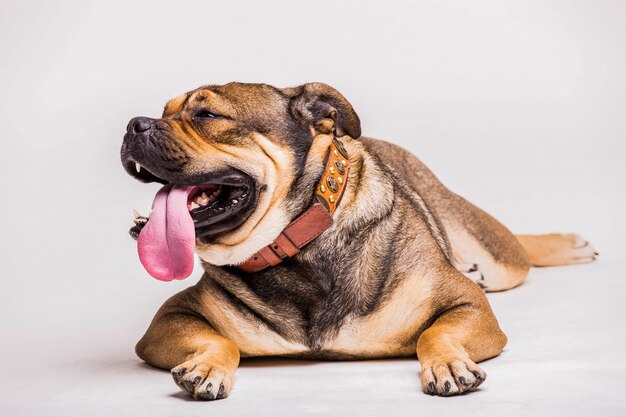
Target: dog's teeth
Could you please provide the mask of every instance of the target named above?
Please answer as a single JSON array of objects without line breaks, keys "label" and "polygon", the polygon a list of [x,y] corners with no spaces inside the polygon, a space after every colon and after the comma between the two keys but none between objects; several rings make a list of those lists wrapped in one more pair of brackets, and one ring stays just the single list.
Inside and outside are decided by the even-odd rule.
[{"label": "dog's teeth", "polygon": [[204,205],[208,204],[209,200],[209,195],[208,197],[204,191],[197,199],[197,202],[202,205]]},{"label": "dog's teeth", "polygon": [[197,196],[196,201],[198,204],[202,205],[206,205],[210,201],[209,198],[209,197],[204,191],[201,195]]},{"label": "dog's teeth", "polygon": [[137,219],[143,217],[135,208],[133,211],[134,218]]},{"label": "dog's teeth", "polygon": [[196,208],[200,207],[200,205],[193,201],[191,203],[191,208],[192,210]]},{"label": "dog's teeth", "polygon": [[135,166],[137,173],[140,173],[141,167],[141,165],[137,162],[135,162]]}]

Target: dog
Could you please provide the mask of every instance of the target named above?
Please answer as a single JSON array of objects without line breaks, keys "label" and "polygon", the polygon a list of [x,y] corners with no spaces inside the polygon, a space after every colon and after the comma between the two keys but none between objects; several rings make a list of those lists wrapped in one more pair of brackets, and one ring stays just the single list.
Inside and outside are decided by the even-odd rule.
[{"label": "dog", "polygon": [[499,355],[507,342],[483,292],[507,290],[522,284],[531,267],[593,262],[598,254],[586,240],[571,234],[514,235],[491,216],[444,187],[421,161],[398,145],[362,136],[359,117],[348,100],[333,88],[320,82],[282,89],[264,84],[233,83],[204,86],[168,101],[160,118],[135,117],[129,122],[121,150],[122,165],[138,181],[162,183],[149,218],[137,214],[131,234],[138,242],[139,258],[150,274],[161,280],[183,279],[192,273],[195,252],[200,257],[205,272],[198,283],[165,301],[136,347],[136,354],[150,366],[170,370],[177,385],[196,399],[213,400],[229,396],[240,357],[280,357],[333,360],[418,356],[422,391],[430,395],[451,396],[476,389],[487,377],[477,363]]}]

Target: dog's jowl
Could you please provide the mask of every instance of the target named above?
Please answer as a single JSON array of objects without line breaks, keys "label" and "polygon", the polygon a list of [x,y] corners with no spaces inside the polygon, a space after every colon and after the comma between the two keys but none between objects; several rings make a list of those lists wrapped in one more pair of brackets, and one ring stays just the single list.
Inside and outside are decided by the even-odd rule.
[{"label": "dog's jowl", "polygon": [[201,258],[204,272],[198,283],[169,299],[159,310],[135,351],[149,365],[170,370],[179,387],[197,399],[217,399],[229,396],[240,357],[273,356],[319,359],[345,359],[417,356],[421,364],[421,383],[424,393],[446,396],[476,389],[487,377],[476,363],[500,354],[507,340],[491,310],[483,291],[502,291],[522,284],[531,265],[543,266],[590,262],[597,255],[589,244],[576,235],[513,235],[495,219],[447,189],[414,155],[392,144],[361,136],[360,120],[350,103],[336,90],[320,82],[282,89],[262,84],[235,84],[204,86],[167,102],[161,118],[136,117],[129,122],[121,151],[123,166],[130,175],[143,182],[158,182],[164,185],[156,195],[149,218],[137,214],[131,235],[137,239],[140,260],[150,275],[162,280],[183,279],[192,273],[195,253]]}]

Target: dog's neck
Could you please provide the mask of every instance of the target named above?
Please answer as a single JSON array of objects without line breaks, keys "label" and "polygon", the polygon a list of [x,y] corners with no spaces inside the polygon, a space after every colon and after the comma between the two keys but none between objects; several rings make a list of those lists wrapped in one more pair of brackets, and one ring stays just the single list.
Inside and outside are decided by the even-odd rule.
[{"label": "dog's neck", "polygon": [[350,165],[350,156],[340,139],[333,138],[326,152],[325,167],[320,179],[315,188],[313,204],[287,226],[273,242],[262,248],[236,267],[246,272],[256,272],[279,264],[286,258],[294,256],[299,253],[302,248],[317,238],[333,224],[333,213],[337,210],[348,184]]}]

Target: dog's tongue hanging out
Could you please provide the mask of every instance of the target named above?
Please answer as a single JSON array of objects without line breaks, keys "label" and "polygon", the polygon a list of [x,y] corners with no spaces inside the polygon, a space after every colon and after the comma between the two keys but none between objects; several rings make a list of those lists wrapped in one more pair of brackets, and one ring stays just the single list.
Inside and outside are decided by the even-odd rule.
[{"label": "dog's tongue hanging out", "polygon": [[142,229],[138,238],[138,253],[142,264],[149,274],[158,280],[168,281],[187,278],[192,272],[194,265],[195,233],[195,226],[188,209],[188,197],[195,187],[169,184],[159,190],[155,197],[152,208],[152,212],[147,223]]}]

